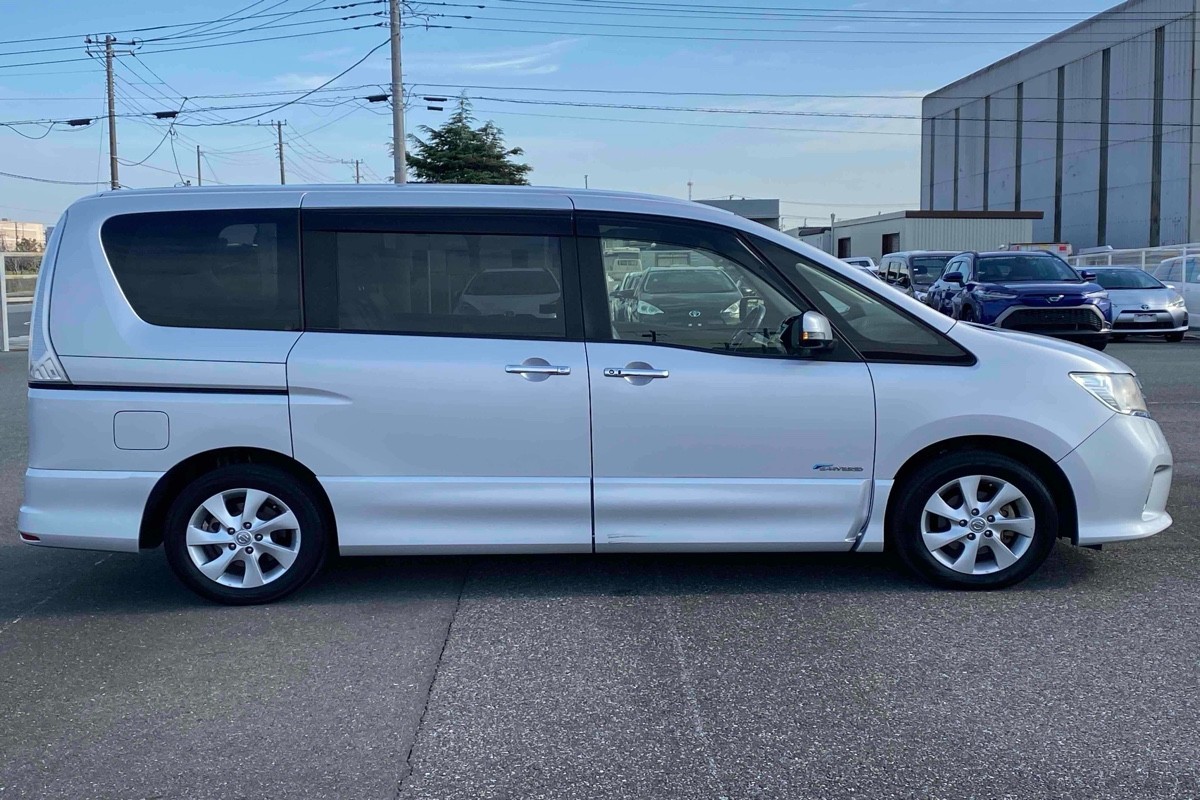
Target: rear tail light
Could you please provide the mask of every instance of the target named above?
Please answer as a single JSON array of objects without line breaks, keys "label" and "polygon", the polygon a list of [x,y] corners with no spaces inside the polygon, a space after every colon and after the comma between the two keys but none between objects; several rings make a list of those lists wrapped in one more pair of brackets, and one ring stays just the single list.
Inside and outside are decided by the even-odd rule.
[{"label": "rear tail light", "polygon": [[56,226],[47,245],[36,286],[30,329],[29,354],[29,381],[40,383],[70,383],[69,378],[52,346],[49,333],[49,317],[50,291],[59,242],[67,220],[65,213]]}]

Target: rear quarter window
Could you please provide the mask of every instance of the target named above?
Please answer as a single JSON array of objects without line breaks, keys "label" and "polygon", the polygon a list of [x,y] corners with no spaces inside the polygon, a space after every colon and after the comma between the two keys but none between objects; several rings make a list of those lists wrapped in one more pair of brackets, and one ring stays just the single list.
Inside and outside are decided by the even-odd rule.
[{"label": "rear quarter window", "polygon": [[172,327],[264,330],[297,330],[301,327],[300,278],[297,212],[293,210],[257,209],[137,213],[111,217],[101,228],[101,243],[120,288],[136,314],[149,324]]}]

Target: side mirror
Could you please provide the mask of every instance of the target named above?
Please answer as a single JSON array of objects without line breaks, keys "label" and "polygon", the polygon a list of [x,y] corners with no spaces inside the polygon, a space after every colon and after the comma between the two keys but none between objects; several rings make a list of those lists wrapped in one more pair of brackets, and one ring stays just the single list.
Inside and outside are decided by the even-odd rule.
[{"label": "side mirror", "polygon": [[740,291],[743,296],[748,298],[757,296],[757,292],[753,287],[747,286],[740,287]]},{"label": "side mirror", "polygon": [[616,291],[612,295],[613,297],[619,299],[632,299],[634,296],[634,291],[630,289],[625,289]]},{"label": "side mirror", "polygon": [[781,337],[785,350],[792,355],[815,354],[832,351],[837,346],[829,319],[817,311],[808,311],[801,315],[794,316],[785,321]]},{"label": "side mirror", "polygon": [[1084,270],[1080,272],[1080,274],[1082,279],[1086,281],[1091,281],[1095,280],[1097,276],[1094,271]]},{"label": "side mirror", "polygon": [[909,287],[911,284],[910,280],[907,275],[902,275],[898,277],[896,283],[899,285],[905,287]]},{"label": "side mirror", "polygon": [[1173,291],[1178,291],[1177,287],[1175,284],[1169,283],[1164,283],[1165,287]]},{"label": "side mirror", "polygon": [[963,273],[956,271],[950,272],[943,275],[942,280],[947,283],[962,285],[963,283]]}]

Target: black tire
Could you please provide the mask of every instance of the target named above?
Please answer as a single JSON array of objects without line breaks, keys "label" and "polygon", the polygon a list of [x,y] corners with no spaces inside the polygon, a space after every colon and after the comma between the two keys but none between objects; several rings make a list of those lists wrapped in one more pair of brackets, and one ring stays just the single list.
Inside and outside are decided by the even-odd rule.
[{"label": "black tire", "polygon": [[[897,486],[893,511],[889,516],[887,534],[894,549],[906,566],[930,582],[951,588],[979,590],[1000,589],[1022,581],[1038,569],[1052,549],[1059,532],[1059,518],[1052,496],[1044,481],[1032,470],[1014,458],[987,451],[959,451],[946,454],[920,468]],[[987,475],[1012,484],[1024,494],[1032,509],[1035,521],[1034,535],[1027,548],[1017,561],[1009,567],[985,574],[968,574],[953,570],[939,561],[924,544],[921,529],[925,505],[939,489],[955,479],[971,475]]]},{"label": "black tire", "polygon": [[[315,576],[326,560],[331,538],[331,526],[313,498],[313,490],[305,483],[283,469],[266,465],[246,464],[220,467],[199,477],[181,491],[172,503],[165,518],[164,547],[169,566],[182,583],[201,596],[219,603],[231,605],[247,605],[273,602],[295,592]],[[276,497],[285,504],[297,518],[301,535],[295,560],[282,575],[257,588],[239,588],[222,585],[204,575],[189,556],[186,535],[192,514],[209,498],[221,492],[240,488],[260,490]]]},{"label": "black tire", "polygon": [[967,322],[975,322],[975,315],[973,309],[967,305],[960,308],[959,315],[959,320]]},{"label": "black tire", "polygon": [[1167,342],[1181,342],[1184,340],[1185,334],[1184,332],[1175,332],[1164,335]]},{"label": "black tire", "polygon": [[1127,335],[1125,334],[1113,334],[1110,339],[1111,342],[1122,342],[1126,341]]},{"label": "black tire", "polygon": [[1104,351],[1109,344],[1109,340],[1105,339],[1106,340],[1092,341],[1087,342],[1087,345],[1093,349],[1099,351]]}]

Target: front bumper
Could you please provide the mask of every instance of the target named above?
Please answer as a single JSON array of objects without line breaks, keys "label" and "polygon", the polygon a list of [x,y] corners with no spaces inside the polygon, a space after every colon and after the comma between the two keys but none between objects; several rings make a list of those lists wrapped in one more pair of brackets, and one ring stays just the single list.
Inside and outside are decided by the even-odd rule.
[{"label": "front bumper", "polygon": [[1086,546],[1143,538],[1159,533],[1171,525],[1172,519],[1166,510],[1172,475],[1173,464],[1171,451],[1157,423],[1148,418],[1114,414],[1112,418],[1059,462],[1074,491],[1078,515],[1078,544]]},{"label": "front bumper", "polygon": [[[1175,333],[1186,333],[1189,328],[1189,319],[1187,311],[1182,309],[1172,309],[1153,311],[1145,311],[1138,309],[1122,309],[1116,316],[1113,326],[1113,334],[1152,335],[1159,335]],[[1137,321],[1137,316],[1154,316],[1154,321]]]},{"label": "front bumper", "polygon": [[25,474],[24,499],[20,509],[17,526],[23,541],[29,545],[122,552],[138,552],[142,517],[151,491],[161,476],[157,473],[106,471],[50,470],[30,468]]}]

